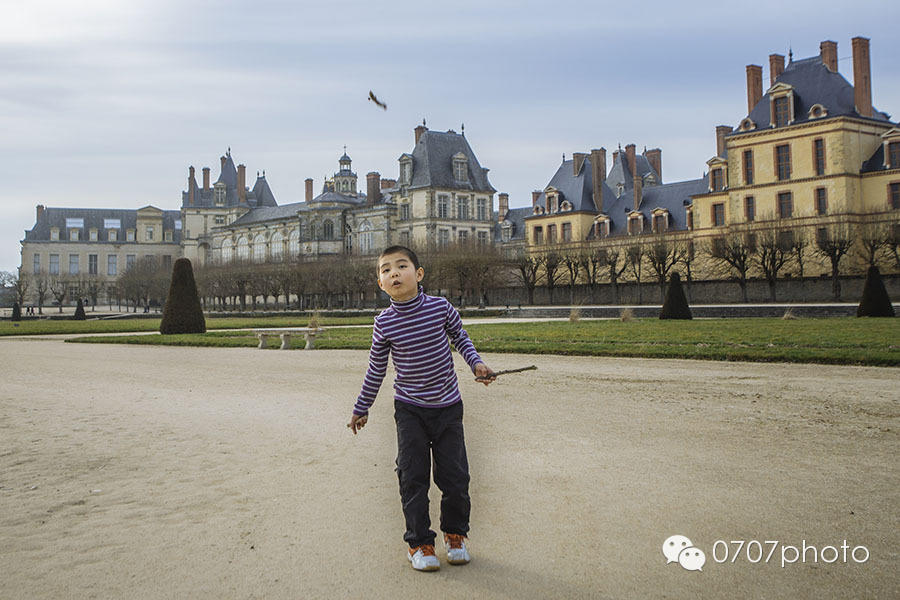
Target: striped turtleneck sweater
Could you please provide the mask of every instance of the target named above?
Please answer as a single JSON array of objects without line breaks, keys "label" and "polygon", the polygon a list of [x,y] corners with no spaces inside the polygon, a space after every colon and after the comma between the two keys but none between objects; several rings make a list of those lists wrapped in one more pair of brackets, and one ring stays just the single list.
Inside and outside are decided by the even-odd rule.
[{"label": "striped turtleneck sweater", "polygon": [[473,371],[481,359],[464,329],[458,312],[446,299],[427,295],[420,289],[418,295],[407,302],[394,302],[375,318],[369,364],[361,390],[353,411],[357,415],[367,415],[385,377],[389,354],[393,356],[396,377],[394,385],[395,399],[421,407],[445,407],[461,401],[448,338]]}]

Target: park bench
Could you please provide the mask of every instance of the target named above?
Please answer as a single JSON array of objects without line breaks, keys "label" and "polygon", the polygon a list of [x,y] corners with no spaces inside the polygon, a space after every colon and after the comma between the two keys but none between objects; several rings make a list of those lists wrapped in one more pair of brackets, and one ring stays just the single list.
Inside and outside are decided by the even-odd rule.
[{"label": "park bench", "polygon": [[306,342],[305,349],[314,349],[314,338],[324,330],[317,328],[279,328],[277,329],[255,329],[253,330],[259,341],[258,348],[263,349],[268,348],[268,338],[271,336],[279,336],[281,340],[280,350],[290,349],[290,340],[292,335],[303,335]]}]

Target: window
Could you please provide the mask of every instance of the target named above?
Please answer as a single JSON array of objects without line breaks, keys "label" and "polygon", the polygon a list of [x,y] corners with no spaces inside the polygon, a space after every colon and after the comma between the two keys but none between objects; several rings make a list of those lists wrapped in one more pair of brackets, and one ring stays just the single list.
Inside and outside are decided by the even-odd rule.
[{"label": "window", "polygon": [[74,285],[70,285],[68,288],[67,295],[69,299],[73,299],[77,298],[80,294],[80,290],[78,286]]},{"label": "window", "polygon": [[33,257],[33,274],[40,274],[41,270],[41,265],[40,254],[35,254]]},{"label": "window", "polygon": [[794,232],[791,230],[786,230],[778,232],[777,237],[777,243],[779,248],[783,251],[790,251],[794,244]]},{"label": "window", "polygon": [[107,231],[108,237],[108,241],[113,241],[111,242],[117,241],[117,237],[118,231],[114,229],[111,229]]},{"label": "window", "polygon": [[98,241],[98,233],[97,229],[91,229],[89,232],[89,240],[92,241]]},{"label": "window", "polygon": [[572,241],[572,227],[571,223],[562,223],[562,242],[568,242]]},{"label": "window", "polygon": [[557,226],[554,224],[552,224],[547,226],[547,243],[552,244],[556,243],[557,239]]},{"label": "window", "polygon": [[164,233],[164,241],[169,242],[173,241],[173,234],[172,230],[165,230]]},{"label": "window", "polygon": [[71,275],[77,275],[79,272],[79,254],[69,254],[69,269],[68,273]]},{"label": "window", "polygon": [[467,175],[467,161],[464,159],[454,159],[454,176],[457,181],[464,182],[468,180]]},{"label": "window", "polygon": [[98,254],[88,254],[89,262],[89,272],[88,270],[89,275],[98,275]]},{"label": "window", "polygon": [[457,218],[463,220],[469,220],[469,202],[467,196],[461,196],[457,198]]},{"label": "window", "polygon": [[121,219],[104,219],[104,229],[117,229],[121,228]]},{"label": "window", "polygon": [[751,222],[755,221],[755,199],[752,195],[745,198],[744,205],[745,218],[747,222]]},{"label": "window", "polygon": [[69,232],[69,241],[79,241],[80,235],[80,230],[76,229],[70,229]]},{"label": "window", "polygon": [[895,182],[889,184],[889,198],[890,204],[892,209],[900,209],[900,183]]},{"label": "window", "polygon": [[249,242],[246,238],[242,237],[238,240],[237,249],[237,256],[239,260],[244,261],[249,258]]},{"label": "window", "polygon": [[224,184],[216,184],[214,192],[214,201],[217,206],[224,206],[225,202],[226,189]]},{"label": "window", "polygon": [[666,215],[653,215],[653,231],[657,233],[663,233],[666,229]]},{"label": "window", "polygon": [[791,167],[790,148],[788,144],[775,146],[776,174],[779,181],[790,179],[791,173]]},{"label": "window", "polygon": [[132,242],[136,241],[135,240],[135,230],[131,229],[128,229],[126,233],[126,237],[127,241]]},{"label": "window", "polygon": [[821,176],[825,174],[825,147],[824,140],[820,138],[814,140],[813,144],[814,144],[813,150],[814,156],[814,168],[816,176]]},{"label": "window", "polygon": [[404,231],[400,233],[400,237],[401,245],[407,246],[407,248],[410,244],[410,234],[408,231]]},{"label": "window", "polygon": [[789,104],[789,98],[786,96],[782,96],[774,99],[774,116],[775,126],[780,127],[788,125],[790,117],[789,112],[790,107]]},{"label": "window", "polygon": [[488,231],[478,231],[477,234],[478,246],[484,246],[488,244]]},{"label": "window", "polygon": [[815,191],[815,197],[816,213],[819,215],[825,215],[827,211],[827,190],[824,188],[817,188]]},{"label": "window", "polygon": [[266,241],[263,235],[260,234],[255,237],[253,245],[253,260],[256,262],[264,262],[266,255]]},{"label": "window", "polygon": [[609,233],[609,221],[602,221],[594,224],[595,228],[595,237],[608,237]]},{"label": "window", "polygon": [[539,245],[543,244],[543,228],[540,226],[535,226],[533,230],[533,234],[534,244]]},{"label": "window", "polygon": [[712,255],[715,257],[723,257],[725,254],[725,238],[721,237],[717,237],[712,239]]},{"label": "window", "polygon": [[162,264],[163,270],[167,271],[171,271],[172,267],[172,255],[162,255]]},{"label": "window", "polygon": [[755,252],[757,247],[757,235],[754,233],[747,233],[745,240],[745,244],[749,251]]},{"label": "window", "polygon": [[66,229],[80,229],[84,227],[84,218],[66,218]]},{"label": "window", "polygon": [[821,227],[816,230],[816,242],[817,246],[822,247],[827,243],[828,239],[828,231],[826,227]]},{"label": "window", "polygon": [[224,225],[225,223],[225,217],[222,215],[216,215],[214,219],[214,224],[217,225]]},{"label": "window", "polygon": [[399,218],[404,221],[409,220],[410,216],[410,203],[402,203],[399,208]]},{"label": "window", "polygon": [[334,239],[334,223],[330,220],[326,220],[323,225],[323,233],[324,239],[329,240]]},{"label": "window", "polygon": [[448,206],[449,200],[448,196],[444,195],[439,195],[437,203],[437,217],[444,219],[448,218]]},{"label": "window", "polygon": [[59,275],[59,254],[50,254],[49,270],[49,274],[54,275]]},{"label": "window", "polygon": [[476,212],[477,210],[476,218],[481,221],[484,221],[488,219],[487,208],[487,198],[478,198],[476,201]]},{"label": "window", "polygon": [[752,185],[754,181],[753,164],[753,155],[752,150],[747,150],[743,152],[743,176],[745,185]]},{"label": "window", "polygon": [[791,218],[793,210],[792,196],[791,192],[782,192],[777,195],[777,200],[778,216],[781,218]]},{"label": "window", "polygon": [[147,226],[145,232],[145,237],[146,241],[152,241],[154,238],[154,227],[152,226]]},{"label": "window", "polygon": [[359,248],[361,254],[371,254],[374,249],[374,238],[372,230],[373,228],[371,224],[366,220],[360,225],[359,232]]},{"label": "window", "polygon": [[724,189],[724,185],[723,170],[720,168],[716,168],[711,170],[710,177],[710,186],[712,191],[721,191]]},{"label": "window", "polygon": [[230,239],[226,239],[222,242],[221,253],[221,261],[224,263],[230,263],[233,258],[233,245]]},{"label": "window", "polygon": [[443,248],[449,245],[450,233],[449,229],[440,229],[438,232],[438,239],[439,247]]},{"label": "window", "polygon": [[132,254],[128,254],[127,256],[126,254],[126,270],[129,270],[133,268],[135,264],[136,260],[136,255]]},{"label": "window", "polygon": [[888,166],[893,169],[900,168],[900,142],[888,142]]},{"label": "window", "polygon": [[107,268],[107,276],[117,276],[117,255],[112,254],[108,255]]},{"label": "window", "polygon": [[59,229],[57,228],[51,228],[50,235],[50,240],[53,241],[58,241],[59,239]]},{"label": "window", "polygon": [[409,184],[411,180],[411,171],[412,165],[411,161],[405,161],[401,162],[400,175],[401,183]]},{"label": "window", "polygon": [[643,225],[642,216],[638,215],[639,216],[629,217],[628,220],[628,231],[629,235],[637,235],[641,233],[643,229]]},{"label": "window", "polygon": [[276,231],[272,236],[270,242],[270,253],[273,260],[279,263],[283,258],[283,237],[281,233]]},{"label": "window", "polygon": [[457,233],[457,239],[459,243],[463,244],[467,242],[468,240],[468,231],[464,230],[459,230]]},{"label": "window", "polygon": [[290,232],[289,238],[289,245],[288,249],[289,255],[292,259],[300,255],[300,233],[299,229],[295,229]]},{"label": "window", "polygon": [[692,210],[688,210],[686,213],[687,227],[690,231],[694,229],[694,219]]},{"label": "window", "polygon": [[713,226],[724,226],[725,222],[725,207],[724,203],[716,203],[712,205],[712,218]]}]

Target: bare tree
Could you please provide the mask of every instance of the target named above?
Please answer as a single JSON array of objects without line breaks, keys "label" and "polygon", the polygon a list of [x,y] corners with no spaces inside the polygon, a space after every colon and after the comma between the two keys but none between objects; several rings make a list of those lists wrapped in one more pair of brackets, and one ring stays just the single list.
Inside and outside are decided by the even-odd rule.
[{"label": "bare tree", "polygon": [[48,288],[58,306],[60,314],[62,312],[62,307],[68,293],[68,282],[59,275],[51,275],[48,280]]},{"label": "bare tree", "polygon": [[590,299],[592,303],[596,303],[596,297],[595,293],[601,278],[603,270],[603,264],[600,259],[599,250],[594,248],[585,248],[578,253],[578,258],[581,269],[585,273],[585,278],[589,287]]},{"label": "bare tree", "polygon": [[615,304],[620,304],[620,294],[618,284],[619,279],[629,264],[625,257],[625,253],[618,248],[614,247],[606,248],[601,248],[596,252],[601,265],[606,269],[613,291]]},{"label": "bare tree", "polygon": [[645,252],[651,267],[656,275],[659,282],[660,302],[662,302],[665,292],[665,287],[668,280],[669,272],[677,265],[683,261],[687,250],[684,246],[672,239],[663,235],[659,235],[646,247]]},{"label": "bare tree", "polygon": [[523,254],[511,260],[510,264],[513,268],[517,277],[525,288],[529,305],[534,305],[534,291],[539,279],[539,272],[541,265],[540,260],[535,256]]},{"label": "bare tree", "polygon": [[704,250],[714,264],[720,268],[723,274],[729,275],[735,279],[739,285],[743,303],[748,302],[747,285],[749,271],[753,263],[753,257],[756,250],[756,235],[748,232],[732,231],[718,242],[714,242]]},{"label": "bare tree", "polygon": [[793,242],[792,231],[783,229],[779,227],[775,227],[757,234],[757,249],[753,256],[755,265],[759,268],[767,282],[769,288],[771,301],[776,302],[776,287],[779,274],[790,264],[792,254],[791,249]]},{"label": "bare tree", "polygon": [[548,290],[549,298],[549,303],[553,305],[553,293],[560,276],[559,269],[561,265],[561,256],[556,250],[550,250],[540,256],[540,261],[543,268],[544,282]]},{"label": "bare tree", "polygon": [[637,285],[638,293],[638,304],[642,304],[642,288],[641,284],[642,278],[642,269],[645,252],[643,245],[640,243],[635,243],[625,248],[625,256],[626,262]]},{"label": "bare tree", "polygon": [[849,223],[843,222],[834,225],[821,234],[817,236],[816,243],[817,253],[829,260],[831,267],[833,298],[839,301],[841,292],[840,276],[841,262],[854,244],[854,235]]},{"label": "bare tree", "polygon": [[869,221],[859,225],[859,254],[867,266],[878,266],[881,256],[889,254],[890,252],[892,232],[890,227],[885,223],[877,223]]},{"label": "bare tree", "polygon": [[42,314],[42,308],[49,291],[49,285],[48,278],[43,275],[34,275],[34,294],[37,299],[38,309],[38,314]]},{"label": "bare tree", "polygon": [[575,304],[575,288],[580,274],[582,263],[580,249],[567,248],[562,255],[562,262],[565,267],[568,276],[567,283],[569,290],[569,304]]}]

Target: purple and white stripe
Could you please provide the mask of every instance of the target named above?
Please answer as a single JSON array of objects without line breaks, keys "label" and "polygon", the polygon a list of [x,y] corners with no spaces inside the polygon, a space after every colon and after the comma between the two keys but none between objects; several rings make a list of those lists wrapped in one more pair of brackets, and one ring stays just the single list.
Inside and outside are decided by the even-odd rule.
[{"label": "purple and white stripe", "polygon": [[358,415],[367,415],[386,374],[388,356],[392,355],[397,376],[394,385],[395,399],[422,407],[444,407],[460,401],[457,378],[454,369],[448,338],[473,371],[481,359],[464,329],[458,312],[446,299],[425,295],[421,290],[415,298],[404,303],[392,302],[391,306],[376,317],[369,359],[369,366],[353,412]]}]

